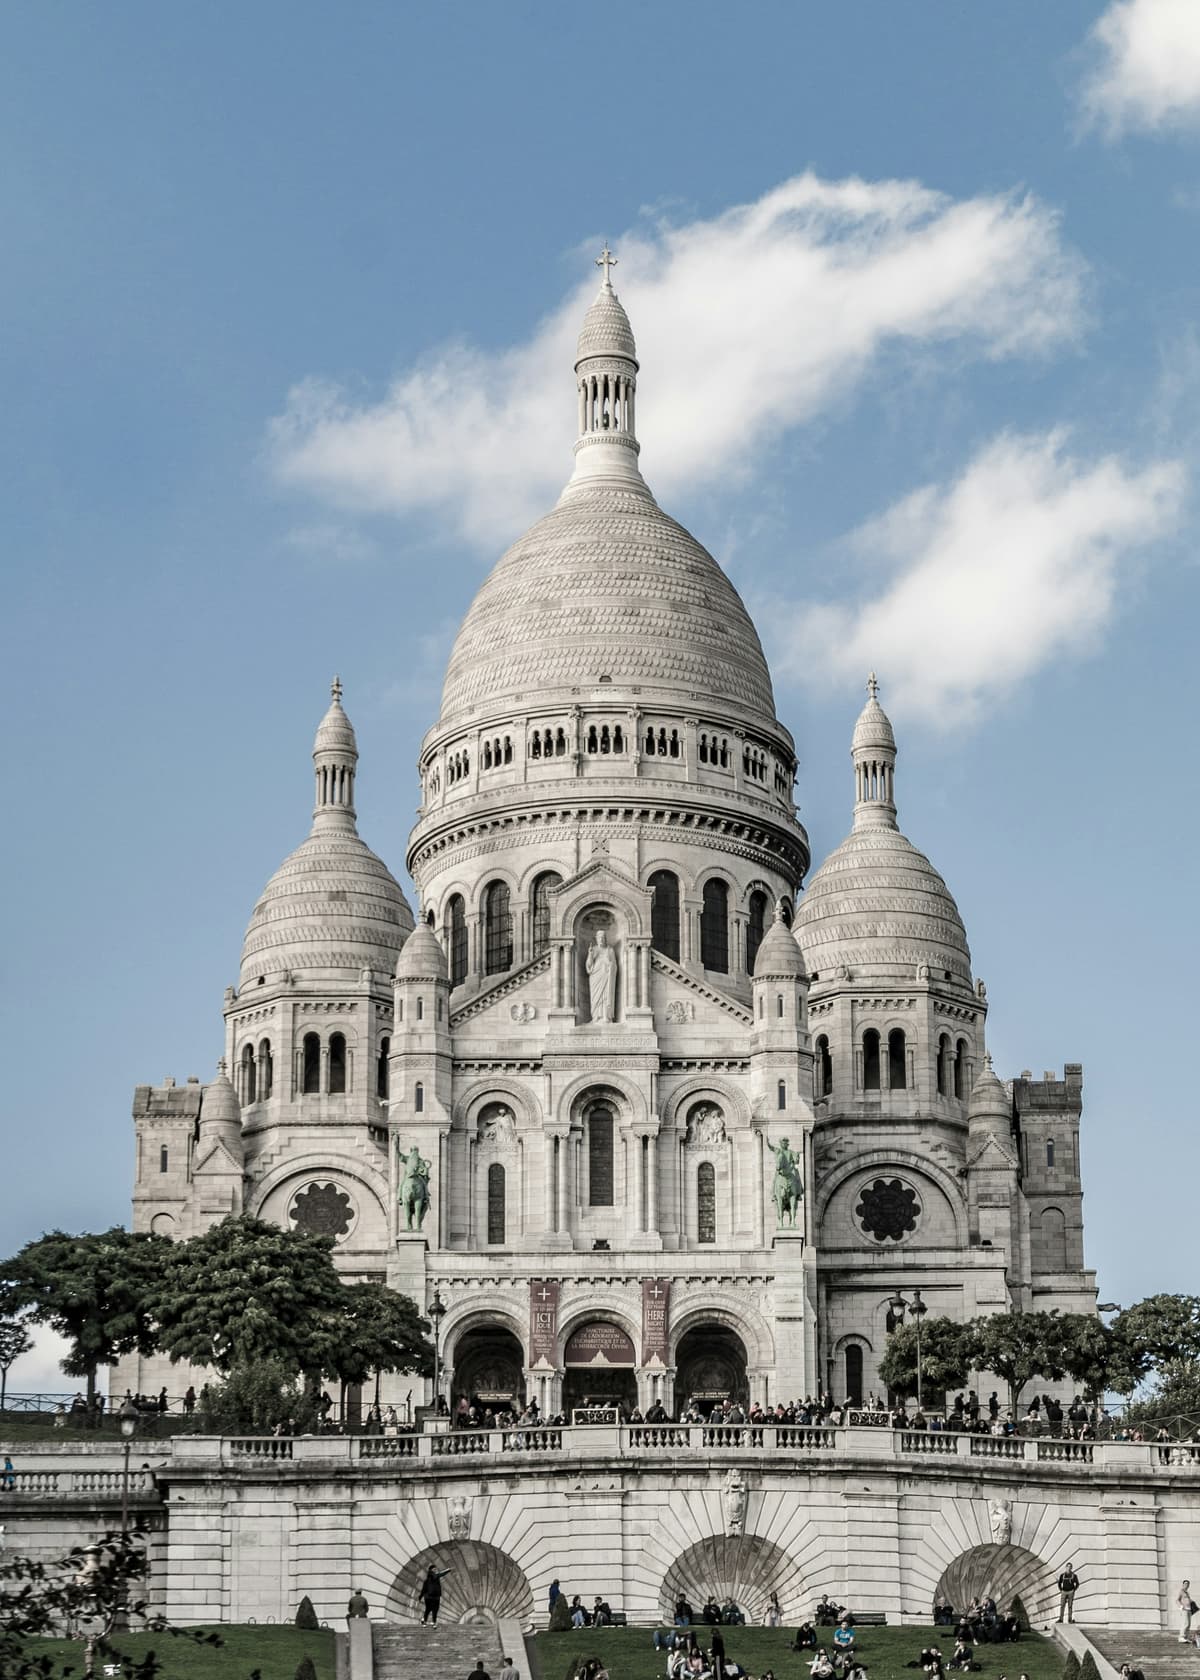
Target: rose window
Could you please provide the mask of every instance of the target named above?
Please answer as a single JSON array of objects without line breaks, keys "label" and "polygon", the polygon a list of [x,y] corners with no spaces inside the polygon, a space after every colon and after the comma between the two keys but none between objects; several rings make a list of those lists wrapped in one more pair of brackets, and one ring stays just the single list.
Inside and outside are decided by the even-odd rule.
[{"label": "rose window", "polygon": [[289,1216],[296,1230],[302,1234],[327,1236],[340,1239],[347,1235],[354,1223],[355,1211],[350,1196],[335,1183],[312,1183],[294,1197],[289,1212]]},{"label": "rose window", "polygon": [[900,1179],[877,1178],[862,1187],[854,1213],[865,1233],[880,1242],[891,1241],[898,1242],[915,1230],[922,1211],[916,1192]]}]

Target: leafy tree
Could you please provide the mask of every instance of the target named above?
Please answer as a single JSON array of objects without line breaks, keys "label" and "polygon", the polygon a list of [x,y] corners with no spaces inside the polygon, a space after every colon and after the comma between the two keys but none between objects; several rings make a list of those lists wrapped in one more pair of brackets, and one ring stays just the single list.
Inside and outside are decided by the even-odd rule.
[{"label": "leafy tree", "polygon": [[1078,1657],[1073,1650],[1069,1650],[1062,1670],[1062,1680],[1080,1680],[1080,1665]]},{"label": "leafy tree", "polygon": [[378,1283],[357,1283],[343,1286],[337,1311],[326,1322],[327,1334],[321,1369],[344,1386],[364,1382],[373,1371],[409,1371],[432,1375],[435,1355],[426,1334],[428,1327],[411,1298]]},{"label": "leafy tree", "polygon": [[1137,1381],[1129,1354],[1129,1346],[1097,1317],[1089,1314],[1053,1315],[1057,1326],[1058,1354],[1064,1370],[1090,1399],[1099,1399],[1109,1388],[1124,1393],[1126,1383],[1133,1385]]},{"label": "leafy tree", "polygon": [[1091,1650],[1086,1650],[1080,1664],[1080,1680],[1099,1680],[1099,1672]]},{"label": "leafy tree", "polygon": [[[920,1327],[920,1359],[923,1394],[944,1393],[947,1389],[960,1387],[965,1383],[972,1363],[971,1327],[946,1317],[927,1319]],[[904,1395],[915,1395],[917,1391],[917,1326],[908,1322],[888,1336],[887,1346],[879,1368],[881,1378],[891,1392]]]},{"label": "leafy tree", "polygon": [[296,1373],[275,1359],[235,1367],[222,1382],[205,1384],[201,1405],[201,1426],[216,1433],[239,1433],[271,1434],[280,1424],[291,1434],[315,1430],[319,1420],[319,1411],[311,1383],[302,1386]]},{"label": "leafy tree", "polygon": [[73,1236],[56,1230],[28,1244],[1,1268],[12,1308],[24,1312],[29,1322],[49,1324],[72,1345],[61,1366],[69,1376],[86,1378],[89,1406],[94,1396],[98,1366],[110,1365],[132,1350],[151,1355],[157,1347],[149,1298],[163,1270],[166,1254],[175,1247],[165,1238],[115,1227],[106,1232]]},{"label": "leafy tree", "polygon": [[971,1324],[971,1363],[979,1369],[991,1372],[1005,1382],[1009,1391],[1009,1406],[1015,1419],[1021,1392],[1032,1379],[1039,1376],[1060,1380],[1066,1372],[1067,1341],[1059,1315],[1045,1312],[1025,1313],[1006,1312],[974,1319]]},{"label": "leafy tree", "polygon": [[565,1594],[560,1592],[556,1598],[549,1617],[549,1631],[570,1631],[573,1625],[569,1606]]},{"label": "leafy tree", "polygon": [[[122,1655],[111,1639],[119,1617],[127,1615],[148,1616],[143,1591],[148,1567],[143,1535],[108,1533],[90,1548],[77,1547],[56,1565],[17,1556],[0,1568],[0,1673],[8,1680],[55,1680],[55,1676],[94,1675],[103,1663],[119,1664],[125,1680],[156,1680],[165,1670],[154,1650],[138,1661]],[[65,1661],[45,1653],[30,1655],[29,1641],[61,1635],[68,1628],[81,1639]],[[160,1616],[149,1615],[146,1624],[150,1630],[214,1647],[222,1644],[219,1635],[173,1628]]]},{"label": "leafy tree", "polygon": [[1200,1297],[1175,1294],[1156,1294],[1119,1313],[1111,1327],[1114,1339],[1123,1350],[1131,1380],[1126,1385],[1113,1383],[1119,1392],[1128,1393],[1146,1376],[1178,1361],[1200,1359]]},{"label": "leafy tree", "polygon": [[28,1328],[28,1321],[18,1316],[12,1286],[0,1286],[0,1413],[5,1409],[8,1374],[13,1363],[25,1353],[31,1350],[34,1344]]},{"label": "leafy tree", "polygon": [[311,1598],[306,1594],[299,1603],[295,1618],[295,1624],[298,1628],[306,1630],[318,1630],[320,1625]]},{"label": "leafy tree", "polygon": [[1123,1420],[1127,1426],[1156,1430],[1161,1427],[1180,1438],[1200,1429],[1200,1359],[1179,1359],[1162,1363],[1158,1370],[1153,1393],[1127,1407]]},{"label": "leafy tree", "polygon": [[247,1216],[227,1218],[195,1238],[171,1245],[153,1301],[160,1347],[172,1358],[227,1372],[261,1361],[277,1363],[290,1373],[318,1374],[326,1347],[325,1319],[338,1311],[343,1286],[332,1263],[333,1239],[285,1230]]}]

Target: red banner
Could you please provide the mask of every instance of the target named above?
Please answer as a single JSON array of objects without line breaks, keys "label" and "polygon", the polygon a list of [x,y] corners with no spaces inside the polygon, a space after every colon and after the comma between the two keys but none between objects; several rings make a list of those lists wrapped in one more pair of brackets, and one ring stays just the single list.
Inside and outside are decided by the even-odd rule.
[{"label": "red banner", "polygon": [[668,1280],[653,1279],[642,1282],[642,1364],[647,1363],[656,1355],[663,1363],[667,1363],[669,1318],[669,1300],[670,1284]]},{"label": "red banner", "polygon": [[560,1286],[557,1281],[532,1280],[530,1286],[530,1364],[536,1364],[543,1360],[551,1365],[557,1364],[557,1323]]}]

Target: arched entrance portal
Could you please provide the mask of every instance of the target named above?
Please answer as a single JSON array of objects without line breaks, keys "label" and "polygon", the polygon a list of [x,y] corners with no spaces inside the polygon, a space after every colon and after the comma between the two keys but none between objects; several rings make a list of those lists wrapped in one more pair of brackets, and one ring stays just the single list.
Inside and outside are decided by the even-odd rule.
[{"label": "arched entrance portal", "polygon": [[693,1404],[706,1415],[725,1400],[744,1406],[748,1405],[747,1356],[744,1344],[734,1331],[724,1325],[698,1325],[688,1330],[680,1339],[676,1352],[677,1377],[675,1387],[677,1402],[681,1410]]},{"label": "arched entrance portal", "polygon": [[608,1322],[596,1321],[578,1327],[569,1337],[564,1352],[564,1410],[568,1417],[575,1408],[587,1405],[620,1406],[630,1410],[636,1405],[635,1352],[632,1340],[621,1328]]},{"label": "arched entrance portal", "polygon": [[443,1579],[440,1620],[447,1623],[464,1623],[514,1618],[524,1622],[533,1612],[532,1592],[524,1574],[512,1557],[493,1545],[471,1540],[441,1542],[420,1552],[397,1574],[387,1597],[386,1618],[406,1622],[420,1622],[422,1608],[417,1594],[429,1568],[448,1572]]},{"label": "arched entrance portal", "polygon": [[720,1603],[728,1596],[741,1608],[749,1625],[760,1625],[765,1617],[770,1593],[777,1591],[785,1622],[799,1620],[810,1608],[811,1598],[797,1563],[777,1544],[756,1535],[712,1535],[687,1548],[666,1571],[660,1591],[659,1612],[663,1621],[672,1622],[678,1597],[685,1597],[697,1616],[710,1595]]},{"label": "arched entrance portal", "polygon": [[1058,1605],[1054,1571],[1032,1552],[1013,1544],[985,1544],[970,1549],[952,1561],[940,1577],[935,1595],[942,1594],[957,1611],[968,1605],[973,1599],[991,1596],[1002,1612],[1008,1613],[1014,1599],[1019,1597],[1029,1620],[1035,1624],[1049,1620]]},{"label": "arched entrance portal", "polygon": [[495,1410],[507,1408],[519,1409],[524,1404],[525,1388],[523,1373],[524,1359],[522,1347],[515,1334],[502,1326],[482,1325],[463,1332],[454,1349],[451,1401],[454,1406],[462,1396],[481,1411],[489,1407]]}]

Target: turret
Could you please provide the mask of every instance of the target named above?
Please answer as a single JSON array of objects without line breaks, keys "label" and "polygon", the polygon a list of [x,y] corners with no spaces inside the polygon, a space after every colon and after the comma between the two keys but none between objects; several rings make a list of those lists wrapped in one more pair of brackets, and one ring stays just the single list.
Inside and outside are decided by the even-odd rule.
[{"label": "turret", "polygon": [[354,784],[358,755],[355,732],[340,703],[343,691],[339,676],[335,675],[331,687],[332,701],[318,728],[313,747],[315,782],[314,831],[331,828],[355,829]]},{"label": "turret", "polygon": [[196,1187],[193,1203],[193,1231],[201,1230],[227,1216],[243,1212],[245,1150],[242,1136],[240,1104],[223,1059],[218,1063],[218,1077],[205,1087],[202,1096],[193,1176]]},{"label": "turret", "polygon": [[197,1158],[202,1158],[213,1143],[221,1143],[241,1162],[243,1152],[241,1125],[241,1108],[233,1085],[228,1075],[226,1062],[223,1058],[219,1061],[217,1078],[204,1087],[200,1110]]},{"label": "turret", "polygon": [[569,495],[573,488],[602,481],[623,482],[650,496],[638,466],[639,447],[635,430],[636,375],[639,367],[630,321],[612,286],[609,270],[618,262],[606,246],[596,264],[604,269],[604,282],[586,317],[578,339],[576,367],[579,436],[575,446],[575,470],[565,494]]},{"label": "turret", "polygon": [[855,774],[854,830],[873,827],[897,828],[894,782],[897,747],[891,723],[878,700],[878,681],[873,670],[868,679],[868,701],[857,721],[853,735],[851,751]]},{"label": "turret", "polygon": [[777,901],[773,921],[756,953],[752,981],[754,1021],[751,1045],[756,1110],[771,1122],[787,1123],[795,1127],[811,1118],[812,1056],[807,1025],[807,981],[803,955],[784,918],[782,901]]}]

